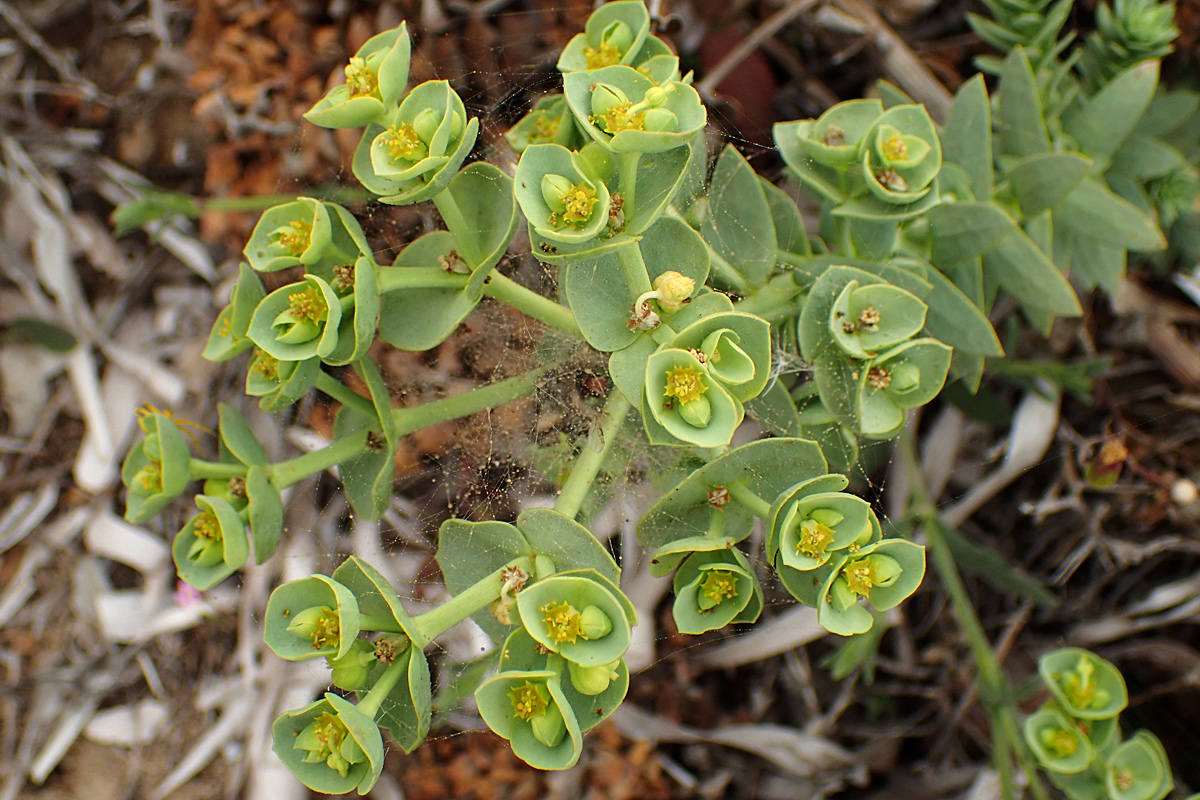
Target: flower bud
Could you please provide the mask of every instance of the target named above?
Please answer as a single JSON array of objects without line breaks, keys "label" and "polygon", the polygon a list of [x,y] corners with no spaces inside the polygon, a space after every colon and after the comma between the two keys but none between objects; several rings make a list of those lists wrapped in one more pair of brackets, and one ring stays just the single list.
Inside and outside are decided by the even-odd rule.
[{"label": "flower bud", "polygon": [[642,130],[656,132],[664,132],[673,133],[679,131],[679,125],[678,118],[675,113],[665,108],[651,108],[645,112],[642,121]]},{"label": "flower bud", "polygon": [[601,118],[616,108],[629,104],[629,99],[620,88],[609,84],[597,83],[592,92],[591,100],[592,113]]},{"label": "flower bud", "polygon": [[540,742],[548,747],[555,747],[561,742],[566,733],[565,721],[561,712],[555,704],[550,704],[543,713],[530,719],[530,724],[535,738]]},{"label": "flower bud", "polygon": [[429,142],[433,137],[442,120],[442,115],[430,107],[419,112],[413,120],[412,127],[422,142]]},{"label": "flower bud", "polygon": [[612,629],[612,623],[608,616],[599,608],[593,604],[585,607],[581,613],[579,627],[580,635],[589,640],[598,639],[608,634]]},{"label": "flower bud", "polygon": [[666,312],[676,312],[687,302],[695,288],[695,281],[691,278],[674,271],[667,271],[658,276],[654,282],[653,287],[658,293],[658,303]]},{"label": "flower bud", "polygon": [[652,108],[657,108],[666,104],[670,91],[670,84],[666,87],[660,86],[653,86],[645,92],[642,103]]},{"label": "flower bud", "polygon": [[608,664],[588,667],[567,661],[570,678],[574,688],[582,694],[592,696],[600,694],[606,690],[612,681],[618,678],[617,668],[620,660]]},{"label": "flower bud", "polygon": [[692,427],[703,428],[708,425],[712,417],[711,405],[707,398],[700,396],[688,402],[680,402],[678,408],[680,417]]},{"label": "flower bud", "polygon": [[349,650],[341,659],[327,658],[331,671],[331,679],[334,685],[343,690],[352,691],[364,688],[368,680],[372,665],[375,661],[375,647],[371,642],[361,639],[356,639]]},{"label": "flower bud", "polygon": [[566,177],[555,174],[545,174],[541,182],[541,190],[543,198],[551,210],[558,213],[564,213],[567,208],[564,198],[573,188],[572,182]]}]

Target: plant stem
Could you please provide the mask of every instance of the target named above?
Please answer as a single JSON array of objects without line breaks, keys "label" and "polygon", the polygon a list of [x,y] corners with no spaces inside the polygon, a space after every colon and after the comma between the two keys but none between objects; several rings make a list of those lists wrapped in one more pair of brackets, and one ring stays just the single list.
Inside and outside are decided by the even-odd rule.
[{"label": "plant stem", "polygon": [[364,614],[360,613],[360,620],[361,630],[366,631],[377,631],[395,633],[403,633],[403,629],[399,625],[393,617],[389,616]]},{"label": "plant stem", "polygon": [[[623,203],[623,208],[626,220],[630,218],[635,206],[636,177],[641,155],[639,152],[618,153],[619,175],[619,189]],[[642,290],[635,293],[640,295]]]},{"label": "plant stem", "polygon": [[442,267],[381,267],[378,272],[378,290],[381,295],[389,292],[408,289],[463,289],[467,284],[470,275],[446,272]]},{"label": "plant stem", "polygon": [[619,390],[614,390],[607,400],[599,427],[602,443],[598,450],[586,443],[578,456],[554,505],[555,510],[569,517],[574,518],[593,489],[593,485],[600,468],[616,440],[630,408],[630,403]]},{"label": "plant stem", "polygon": [[318,372],[314,387],[330,397],[346,406],[351,407],[369,418],[374,417],[376,413],[374,406],[370,400],[354,392],[340,381],[322,370]]},{"label": "plant stem", "polygon": [[191,480],[202,479],[228,479],[236,477],[242,477],[246,475],[246,466],[239,463],[233,464],[210,462],[199,459],[189,459],[189,475]]},{"label": "plant stem", "polygon": [[432,641],[466,618],[486,607],[499,598],[505,582],[506,572],[517,567],[532,576],[533,564],[531,557],[524,557],[517,558],[486,576],[464,591],[454,596],[446,603],[424,614],[419,615],[412,619],[416,632],[426,641]]},{"label": "plant stem", "polygon": [[499,381],[456,395],[415,407],[394,409],[392,413],[397,436],[402,436],[432,425],[477,413],[532,394],[536,389],[541,378],[549,368],[541,367],[504,380]]},{"label": "plant stem", "polygon": [[639,244],[630,246],[617,248],[618,258],[631,294],[636,298],[653,290],[641,252]]},{"label": "plant stem", "polygon": [[265,210],[274,206],[296,201],[301,196],[312,197],[321,201],[345,204],[363,202],[374,198],[373,194],[361,189],[335,187],[316,187],[310,192],[305,194],[267,195],[220,198],[194,198],[200,211],[254,211]]},{"label": "plant stem", "polygon": [[477,267],[483,263],[483,255],[476,251],[475,243],[467,234],[474,226],[469,225],[461,211],[449,188],[447,188],[432,198],[449,231],[453,235],[462,257],[473,268]]},{"label": "plant stem", "polygon": [[764,520],[770,518],[771,504],[763,499],[741,482],[733,482],[726,487],[732,498],[748,508],[755,515]]},{"label": "plant stem", "polygon": [[975,610],[956,563],[942,523],[924,485],[910,428],[904,427],[899,442],[899,451],[909,477],[911,500],[911,513],[923,523],[932,560],[946,589],[977,666],[977,682],[980,698],[989,715],[994,740],[994,762],[1001,781],[1002,792],[1006,800],[1014,800],[1019,796],[1013,762],[1013,754],[1026,773],[1031,791],[1040,800],[1048,800],[1048,795],[1038,776],[1016,723],[1009,684]]},{"label": "plant stem", "polygon": [[497,271],[493,271],[484,286],[484,294],[505,303],[521,312],[558,330],[579,338],[583,335],[570,309],[522,286]]},{"label": "plant stem", "polygon": [[[476,413],[528,395],[535,391],[541,376],[550,368],[541,367],[513,377],[417,407],[393,409],[392,413],[397,436],[404,436],[428,426]],[[364,430],[336,440],[326,447],[274,465],[269,470],[273,485],[281,489],[363,453],[369,432]],[[373,407],[368,414],[374,418],[375,414]],[[372,432],[380,430],[377,425]]]},{"label": "plant stem", "polygon": [[357,705],[357,709],[373,719],[377,716],[383,702],[406,673],[410,662],[408,658],[397,658],[386,669],[369,691]]}]

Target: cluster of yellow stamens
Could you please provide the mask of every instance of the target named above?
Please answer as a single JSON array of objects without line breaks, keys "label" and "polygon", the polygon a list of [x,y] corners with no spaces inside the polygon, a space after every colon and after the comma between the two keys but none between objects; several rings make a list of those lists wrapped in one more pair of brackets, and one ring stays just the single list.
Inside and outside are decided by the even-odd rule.
[{"label": "cluster of yellow stamens", "polygon": [[1065,729],[1060,728],[1044,729],[1040,734],[1043,744],[1059,758],[1064,758],[1072,755],[1078,750],[1078,736]]},{"label": "cluster of yellow stamens", "polygon": [[288,298],[290,312],[297,321],[307,321],[317,324],[328,309],[327,304],[321,291],[316,286],[311,286],[305,290],[291,294]]},{"label": "cluster of yellow stamens", "polygon": [[848,589],[854,594],[860,597],[868,597],[870,590],[877,585],[874,564],[868,558],[852,562],[845,567],[842,573]]},{"label": "cluster of yellow stamens", "polygon": [[643,130],[645,111],[632,112],[632,103],[627,102],[616,105],[601,115],[593,115],[593,124],[600,124],[606,132],[612,135],[628,130]]},{"label": "cluster of yellow stamens", "polygon": [[365,59],[358,57],[352,57],[344,69],[351,97],[355,98],[372,95],[376,92],[378,85],[376,75],[367,67]]},{"label": "cluster of yellow stamens", "polygon": [[222,540],[222,533],[220,524],[215,515],[210,512],[204,512],[195,517],[193,524],[193,531],[195,536],[209,540],[218,541]]},{"label": "cluster of yellow stamens", "polygon": [[616,65],[620,63],[622,55],[621,51],[615,46],[607,42],[602,42],[598,48],[584,48],[587,70],[594,70]]},{"label": "cluster of yellow stamens", "polygon": [[531,140],[542,142],[546,142],[553,141],[557,135],[560,125],[561,120],[546,113],[540,113],[534,121],[530,137]]},{"label": "cluster of yellow stamens", "polygon": [[143,489],[149,492],[155,492],[162,491],[162,475],[161,466],[157,463],[149,463],[138,470],[136,476],[137,480]]},{"label": "cluster of yellow stamens", "polygon": [[699,398],[708,390],[703,381],[701,371],[689,366],[682,366],[671,369],[667,375],[667,381],[664,396],[677,398],[681,404],[687,404]]},{"label": "cluster of yellow stamens", "polygon": [[544,621],[547,626],[549,637],[557,643],[574,643],[581,634],[581,614],[566,602],[556,604],[548,604],[538,609],[544,614]]},{"label": "cluster of yellow stamens", "polygon": [[292,220],[287,227],[276,234],[276,244],[286,253],[290,256],[298,258],[309,248],[312,238],[312,224],[302,220]]},{"label": "cluster of yellow stamens", "polygon": [[594,189],[583,183],[571,185],[570,190],[563,195],[562,201],[566,207],[566,211],[562,215],[563,222],[572,225],[577,225],[585,222],[590,218],[592,210],[599,199]]},{"label": "cluster of yellow stamens", "polygon": [[736,596],[736,578],[733,573],[723,570],[710,570],[698,589],[701,596],[711,601],[711,606],[714,606],[725,600],[732,599]]},{"label": "cluster of yellow stamens", "polygon": [[424,145],[413,127],[407,123],[401,122],[390,127],[382,137],[383,143],[391,157],[397,161],[406,160],[414,160],[413,155],[423,149]]},{"label": "cluster of yellow stamens", "polygon": [[258,351],[251,368],[268,380],[273,381],[278,381],[279,377],[278,367],[280,363],[278,359],[262,351]]},{"label": "cluster of yellow stamens", "polygon": [[797,553],[816,559],[824,555],[829,545],[833,543],[835,536],[834,530],[827,525],[812,519],[808,519],[801,522],[797,545]]},{"label": "cluster of yellow stamens", "polygon": [[884,157],[890,162],[902,160],[908,158],[908,147],[899,134],[895,133],[890,136],[883,142],[882,149]]},{"label": "cluster of yellow stamens", "polygon": [[549,704],[532,682],[526,681],[524,685],[515,687],[509,691],[508,695],[513,707],[514,712],[518,718],[526,721],[545,714]]}]

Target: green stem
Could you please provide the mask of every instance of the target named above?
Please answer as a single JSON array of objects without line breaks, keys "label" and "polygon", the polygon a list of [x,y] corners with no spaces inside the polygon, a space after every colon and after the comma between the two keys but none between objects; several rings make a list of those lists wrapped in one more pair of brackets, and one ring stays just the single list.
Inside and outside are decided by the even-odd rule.
[{"label": "green stem", "polygon": [[357,709],[368,716],[374,719],[378,713],[383,702],[407,672],[409,664],[409,659],[396,658],[385,670],[363,699],[357,705]]},{"label": "green stem", "polygon": [[760,518],[766,520],[770,517],[771,504],[763,499],[743,483],[735,482],[726,486],[732,498],[748,508],[753,513]]},{"label": "green stem", "polygon": [[616,440],[630,408],[630,403],[619,390],[614,390],[606,403],[600,423],[601,447],[596,449],[586,444],[576,459],[568,477],[554,505],[555,510],[569,517],[577,516],[583,504],[592,491],[594,482],[604,461]]},{"label": "green stem", "polygon": [[413,621],[416,632],[426,641],[431,641],[473,614],[485,608],[491,603],[499,599],[509,570],[520,569],[532,576],[533,564],[531,557],[519,557],[486,576],[442,605],[424,614],[416,616]]},{"label": "green stem", "polygon": [[469,225],[466,219],[448,187],[432,198],[449,231],[453,236],[463,258],[472,268],[482,265],[483,257],[481,253],[476,252],[475,243],[468,234],[475,226]]},{"label": "green stem", "polygon": [[394,409],[392,413],[397,436],[403,436],[429,426],[477,413],[529,395],[536,391],[539,381],[550,367],[541,367],[511,378],[496,382],[416,407]]},{"label": "green stem", "polygon": [[661,324],[650,332],[655,342],[661,345],[666,344],[670,344],[677,337],[677,332],[670,326],[666,324]]},{"label": "green stem", "polygon": [[236,477],[242,477],[246,475],[246,465],[209,462],[199,459],[189,459],[189,475],[191,480],[204,479],[228,479]]},{"label": "green stem", "polygon": [[583,335],[572,312],[566,307],[524,287],[497,271],[493,271],[484,286],[484,294],[505,303],[527,315],[552,327],[581,339]]},{"label": "green stem", "polygon": [[[627,152],[618,154],[619,172],[619,190],[623,203],[623,210],[626,219],[630,219],[635,207],[636,178],[641,155],[641,152]],[[639,290],[636,294],[642,294]]]},{"label": "green stem", "polygon": [[194,198],[199,211],[261,211],[276,206],[296,201],[300,196],[306,196],[327,202],[346,204],[362,202],[375,198],[373,194],[361,189],[337,187],[319,187],[304,195],[289,194],[285,195],[268,195],[222,198]]},{"label": "green stem", "polygon": [[408,289],[449,289],[458,290],[463,288],[468,284],[469,274],[449,273],[441,267],[418,267],[381,267],[378,272],[378,291],[381,295],[389,292]]},{"label": "green stem", "polygon": [[376,615],[371,615],[360,613],[360,622],[361,630],[366,631],[377,631],[395,633],[403,633],[403,630],[392,616]]},{"label": "green stem", "polygon": [[376,413],[373,403],[368,399],[354,392],[340,381],[322,370],[318,372],[314,387],[323,393],[346,406],[351,407],[369,418],[374,417]]},{"label": "green stem", "polygon": [[1019,795],[1013,762],[1013,754],[1027,774],[1031,791],[1040,800],[1046,800],[1048,795],[1038,776],[1016,723],[1009,684],[974,607],[957,566],[942,523],[932,501],[925,489],[911,432],[905,427],[899,441],[899,450],[909,479],[911,499],[911,511],[923,524],[932,561],[948,594],[978,669],[977,682],[981,701],[989,715],[994,740],[994,762],[1001,781],[1002,794],[1008,800],[1015,800]]},{"label": "green stem", "polygon": [[[542,376],[549,367],[541,367],[514,377],[416,407],[393,409],[392,414],[398,438],[428,426],[470,415],[534,393]],[[335,440],[329,446],[274,465],[269,470],[273,485],[281,489],[363,453],[367,441],[368,431],[360,431],[346,437]],[[379,426],[371,430],[379,432]]]},{"label": "green stem", "polygon": [[714,538],[722,538],[725,534],[725,528],[726,512],[723,508],[719,509],[713,507],[710,512],[710,522],[707,531],[707,535]]},{"label": "green stem", "polygon": [[618,258],[630,292],[635,298],[653,290],[639,245],[634,245],[617,248]]}]

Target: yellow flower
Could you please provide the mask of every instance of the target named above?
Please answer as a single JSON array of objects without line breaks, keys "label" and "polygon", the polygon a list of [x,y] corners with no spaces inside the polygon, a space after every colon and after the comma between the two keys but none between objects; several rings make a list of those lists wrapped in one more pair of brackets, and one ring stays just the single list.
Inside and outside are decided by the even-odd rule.
[{"label": "yellow flower", "polygon": [[704,384],[700,370],[687,366],[672,368],[667,374],[667,383],[664,393],[667,397],[675,397],[681,403],[686,405],[698,399],[706,392],[708,387]]},{"label": "yellow flower", "polygon": [[375,94],[378,87],[376,75],[367,67],[365,59],[358,57],[352,57],[344,69],[351,97],[356,98]]}]

